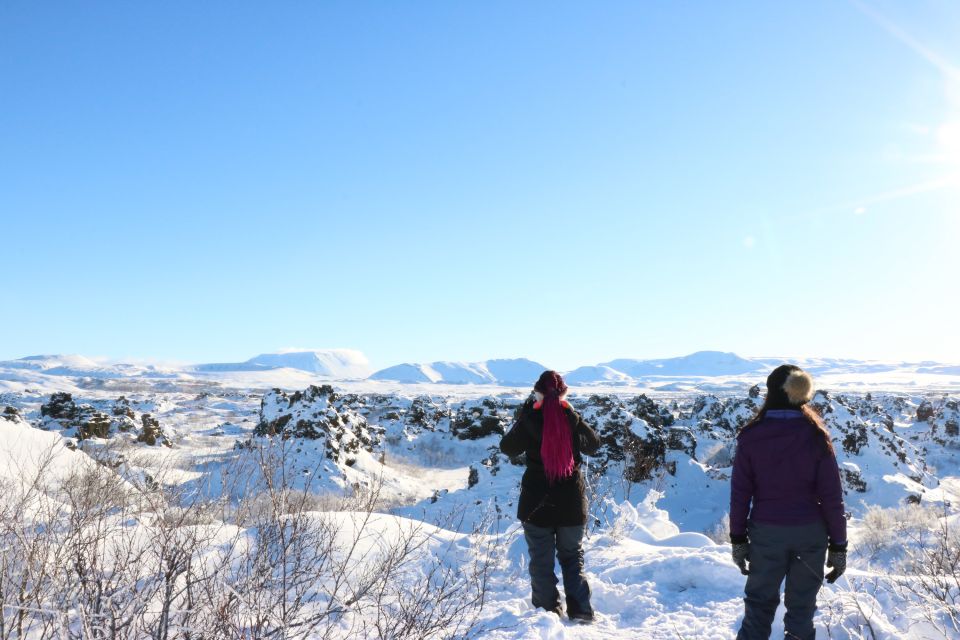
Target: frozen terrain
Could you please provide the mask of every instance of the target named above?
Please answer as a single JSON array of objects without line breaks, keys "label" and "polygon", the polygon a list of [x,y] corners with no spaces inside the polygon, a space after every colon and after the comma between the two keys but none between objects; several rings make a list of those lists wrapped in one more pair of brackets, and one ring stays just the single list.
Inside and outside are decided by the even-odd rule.
[{"label": "frozen terrain", "polygon": [[[412,384],[389,380],[339,380],[309,368],[335,360],[297,354],[286,360],[257,358],[234,368],[109,365],[77,357],[24,359],[0,364],[0,481],[4,486],[4,523],[26,523],[17,539],[5,528],[4,627],[27,620],[24,638],[56,637],[67,628],[80,637],[85,616],[103,616],[65,570],[61,583],[35,586],[35,595],[22,600],[6,586],[18,575],[10,551],[33,535],[59,548],[77,504],[74,478],[108,474],[106,496],[140,496],[107,512],[109,549],[137,547],[143,540],[202,539],[177,585],[196,572],[215,576],[204,596],[233,612],[229,620],[217,620],[203,604],[187,607],[173,595],[164,615],[162,571],[151,583],[151,560],[138,565],[136,586],[147,605],[123,605],[145,630],[164,623],[168,638],[228,627],[258,638],[287,624],[287,637],[680,638],[734,638],[742,608],[743,578],[730,561],[724,534],[733,433],[759,404],[764,368],[735,357],[702,355],[682,362],[606,363],[574,388],[571,401],[600,434],[603,446],[585,470],[591,489],[591,515],[585,558],[599,619],[593,626],[577,626],[530,608],[523,541],[514,517],[522,466],[498,452],[497,444],[528,389],[498,382],[532,367],[521,361],[490,361],[472,369],[487,384],[463,384],[448,377]],[[818,633],[833,638],[957,638],[956,620],[913,586],[923,567],[918,550],[931,547],[937,530],[957,531],[960,500],[960,390],[952,373],[919,373],[917,366],[810,361],[825,391],[814,398],[835,437],[851,519],[852,552],[848,575],[822,592]],[[300,592],[273,579],[256,582],[256,567],[275,566],[251,551],[274,544],[287,527],[330,551],[326,565],[310,564],[313,578]],[[404,626],[404,611],[420,611],[422,621]],[[956,611],[955,577],[943,583]],[[174,496],[189,519],[171,518]],[[350,356],[343,365],[354,374],[363,357]],[[403,541],[414,548],[397,556]]]},{"label": "frozen terrain", "polygon": [[[141,381],[153,385],[162,380],[202,384],[211,383],[241,388],[283,388],[292,390],[334,381],[355,392],[415,392],[420,385],[425,393],[483,394],[496,391],[492,387],[527,388],[546,365],[524,358],[495,359],[478,362],[403,363],[373,372],[365,354],[351,349],[320,350],[290,350],[262,354],[238,363],[176,364],[128,363],[93,359],[75,355],[41,355],[0,362],[0,389],[15,390],[26,388],[32,383],[39,387],[69,389],[77,380],[89,386],[96,381],[116,380]],[[564,373],[570,384],[600,392],[744,392],[772,368],[785,361],[795,362],[814,374],[824,388],[853,391],[960,391],[960,364],[930,362],[871,361],[827,358],[745,358],[728,352],[702,351],[682,357],[652,360],[622,359],[578,367]]]}]

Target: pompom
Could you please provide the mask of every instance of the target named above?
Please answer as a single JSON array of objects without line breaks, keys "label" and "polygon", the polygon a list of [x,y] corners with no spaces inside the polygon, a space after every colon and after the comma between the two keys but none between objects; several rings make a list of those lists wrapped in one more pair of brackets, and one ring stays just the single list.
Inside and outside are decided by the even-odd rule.
[{"label": "pompom", "polygon": [[814,386],[812,377],[806,371],[796,370],[790,373],[783,385],[783,389],[790,403],[799,406],[807,403],[812,400],[814,393]]}]

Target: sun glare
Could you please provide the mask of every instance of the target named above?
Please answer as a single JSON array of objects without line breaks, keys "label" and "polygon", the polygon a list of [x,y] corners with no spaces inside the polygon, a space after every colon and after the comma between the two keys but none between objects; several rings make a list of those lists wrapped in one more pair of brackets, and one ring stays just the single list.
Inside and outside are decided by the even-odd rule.
[{"label": "sun glare", "polygon": [[955,168],[960,169],[960,121],[952,121],[943,124],[936,130],[936,138],[937,144],[943,154],[945,162]]}]

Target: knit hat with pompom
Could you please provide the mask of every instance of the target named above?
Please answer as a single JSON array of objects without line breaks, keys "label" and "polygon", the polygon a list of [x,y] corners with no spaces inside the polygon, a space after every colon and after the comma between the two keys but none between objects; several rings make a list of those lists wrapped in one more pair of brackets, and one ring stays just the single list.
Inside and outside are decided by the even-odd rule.
[{"label": "knit hat with pompom", "polygon": [[815,392],[812,376],[798,366],[789,364],[784,364],[773,370],[768,377],[766,382],[767,388],[767,407],[771,409],[795,409],[811,401]]}]

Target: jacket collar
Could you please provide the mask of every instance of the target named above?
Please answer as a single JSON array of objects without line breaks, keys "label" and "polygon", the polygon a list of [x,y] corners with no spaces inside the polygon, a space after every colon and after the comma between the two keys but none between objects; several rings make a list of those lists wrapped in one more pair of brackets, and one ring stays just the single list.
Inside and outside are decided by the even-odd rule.
[{"label": "jacket collar", "polygon": [[792,409],[770,409],[765,412],[765,417],[776,419],[783,419],[800,418],[804,416],[803,411]]}]

